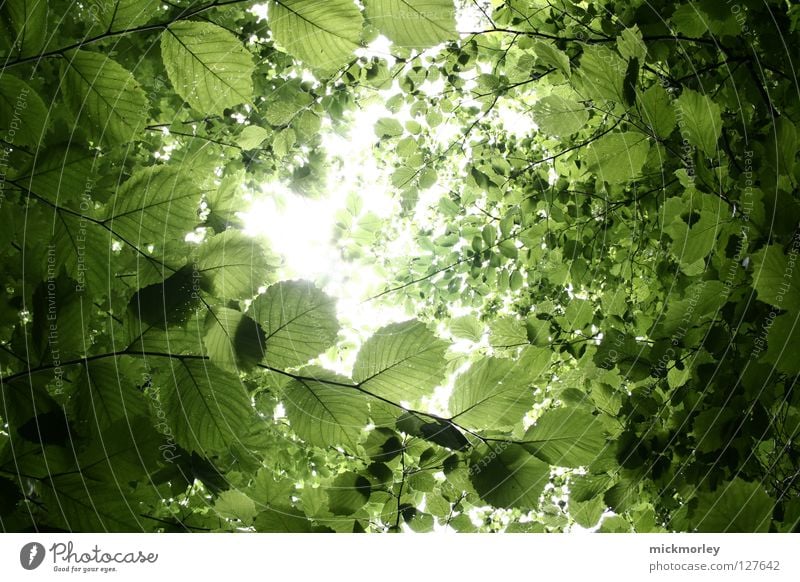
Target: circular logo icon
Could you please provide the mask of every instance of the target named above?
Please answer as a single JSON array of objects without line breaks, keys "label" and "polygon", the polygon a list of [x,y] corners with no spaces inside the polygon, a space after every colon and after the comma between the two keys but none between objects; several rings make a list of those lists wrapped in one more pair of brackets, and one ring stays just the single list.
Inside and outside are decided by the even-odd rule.
[{"label": "circular logo icon", "polygon": [[45,557],[45,549],[43,545],[37,542],[30,542],[23,546],[20,552],[20,562],[23,568],[27,570],[33,570],[40,566]]}]

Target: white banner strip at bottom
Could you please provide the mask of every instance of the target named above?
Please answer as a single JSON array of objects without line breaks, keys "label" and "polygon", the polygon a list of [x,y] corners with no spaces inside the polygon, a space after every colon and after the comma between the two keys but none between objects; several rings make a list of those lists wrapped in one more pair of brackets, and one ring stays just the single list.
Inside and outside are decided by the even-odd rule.
[{"label": "white banner strip at bottom", "polygon": [[520,580],[570,580],[590,577],[620,581],[723,580],[800,580],[800,537],[796,534],[493,534],[365,535],[345,534],[0,534],[0,577],[3,581],[30,580],[163,580],[172,575],[187,580],[258,576],[259,580],[316,580],[353,582],[367,578],[385,582],[446,579],[483,582],[508,576]]}]

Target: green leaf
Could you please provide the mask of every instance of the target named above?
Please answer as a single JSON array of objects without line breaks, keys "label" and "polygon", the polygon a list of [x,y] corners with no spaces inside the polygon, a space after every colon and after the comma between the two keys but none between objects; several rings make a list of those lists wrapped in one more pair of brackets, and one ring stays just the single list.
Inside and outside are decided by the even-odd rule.
[{"label": "green leaf", "polygon": [[178,167],[164,166],[156,166],[138,171],[117,190],[109,203],[110,211],[103,223],[117,235],[137,247],[142,248],[148,244],[154,244],[162,248],[177,238],[181,241],[185,235],[193,230],[199,221],[198,212],[202,192],[189,176]]},{"label": "green leaf", "polygon": [[186,265],[162,281],[139,289],[131,298],[128,305],[128,311],[145,324],[161,329],[166,329],[170,326],[183,324],[188,320],[199,301],[197,293],[200,288],[199,274],[190,265]]},{"label": "green leaf", "polygon": [[[32,165],[24,170],[18,180],[35,193],[53,202],[58,201],[65,206],[76,206],[73,202],[82,195],[92,193],[97,188],[96,183],[100,178],[98,171],[98,154],[82,147],[75,142],[68,145],[58,145],[43,150]],[[38,146],[39,134],[35,146]]]},{"label": "green leaf", "polygon": [[494,444],[484,455],[474,458],[470,470],[470,479],[475,489],[482,499],[496,507],[530,509],[539,506],[539,498],[549,480],[550,468],[547,464],[527,453],[521,446]]},{"label": "green leaf", "polygon": [[316,378],[312,380],[294,380],[285,388],[283,401],[286,409],[286,414],[296,434],[309,444],[324,448],[340,446],[349,451],[355,451],[362,432],[369,421],[368,397],[353,387],[348,387],[348,379],[312,367],[303,371],[304,375]]},{"label": "green leaf", "polygon": [[674,103],[675,112],[682,135],[690,144],[699,148],[709,157],[715,157],[717,153],[717,142],[721,134],[722,128],[721,111],[719,105],[708,95],[701,94],[690,89],[684,89],[680,96]]},{"label": "green leaf", "polygon": [[463,338],[475,342],[479,342],[483,336],[485,328],[483,323],[473,315],[466,315],[454,319],[450,321],[449,328],[452,335],[457,338]]},{"label": "green leaf", "polygon": [[684,4],[679,5],[670,18],[676,32],[691,37],[701,37],[708,29],[709,16],[701,10],[698,2],[689,2]]},{"label": "green leaf", "polygon": [[255,68],[251,54],[233,34],[218,26],[206,22],[187,21],[172,23],[161,36],[161,54],[167,74],[179,96],[197,111],[206,114],[222,114],[225,109],[244,103],[250,103],[253,96],[252,74]]},{"label": "green leaf", "polygon": [[378,330],[362,346],[358,354],[353,371],[353,378],[364,389],[375,395],[397,402],[413,401],[429,393],[444,377],[445,366],[444,353],[448,345],[434,336],[421,321],[411,320],[401,323],[390,324]]},{"label": "green leaf", "polygon": [[523,439],[524,447],[534,455],[553,465],[567,467],[577,467],[590,464],[599,456],[606,444],[603,427],[598,417],[579,409],[571,408],[558,408],[546,411],[526,433]]},{"label": "green leaf", "polygon": [[148,104],[146,95],[130,72],[104,54],[80,50],[67,55],[65,62],[62,92],[75,117],[75,126],[87,131],[92,138],[113,145],[132,141],[143,128],[148,115]]},{"label": "green leaf", "polygon": [[214,504],[214,512],[224,519],[231,519],[238,520],[246,524],[252,523],[253,519],[256,517],[257,511],[255,502],[243,492],[236,490],[228,490],[221,493]]},{"label": "green leaf", "polygon": [[732,481],[721,484],[716,491],[703,493],[699,497],[699,503],[694,512],[691,522],[697,531],[711,533],[759,533],[768,532],[775,503],[759,483],[746,481],[737,477]]},{"label": "green leaf", "polygon": [[259,513],[254,521],[254,527],[256,531],[266,533],[311,533],[311,523],[303,512],[293,507],[280,505],[281,506],[272,506]]},{"label": "green leaf", "polygon": [[222,307],[209,309],[206,317],[205,332],[203,340],[209,358],[220,368],[233,372],[246,371],[251,369],[263,358],[265,337],[264,333],[258,324],[249,317],[238,310]]},{"label": "green leaf", "polygon": [[39,144],[43,142],[48,119],[48,110],[39,95],[25,82],[8,73],[4,73],[0,79],[0,131],[5,142],[9,144],[17,144],[34,149],[38,149]]},{"label": "green leaf", "polygon": [[411,412],[406,412],[396,419],[396,425],[397,429],[409,435],[418,437],[452,450],[463,450],[469,447],[469,442],[460,431],[451,422]]},{"label": "green leaf", "polygon": [[141,26],[151,21],[161,10],[161,3],[157,0],[89,0],[88,9],[92,19],[102,32],[124,30]]},{"label": "green leaf", "polygon": [[306,363],[335,344],[339,329],[336,313],[336,302],[308,281],[284,281],[270,287],[266,292],[255,299],[248,310],[248,314],[262,325],[265,336],[265,357],[268,364],[277,367],[287,368]]},{"label": "green leaf", "polygon": [[314,102],[314,98],[302,88],[302,83],[300,79],[292,79],[287,82],[282,84],[270,94],[264,107],[264,117],[271,125],[278,126],[283,126],[288,124],[303,110]]},{"label": "green leaf", "polygon": [[570,61],[568,55],[556,47],[553,42],[537,40],[533,46],[533,50],[539,59],[545,64],[555,68],[561,72],[566,77],[570,77]]},{"label": "green leaf", "polygon": [[796,347],[800,338],[800,319],[797,312],[790,312],[777,316],[772,320],[767,337],[768,348],[761,360],[773,364],[777,370],[790,375],[800,374],[800,359],[796,354]]},{"label": "green leaf", "polygon": [[629,181],[639,176],[646,160],[650,147],[647,138],[639,133],[629,132],[622,133],[609,133],[595,141],[586,149],[585,157],[589,171],[596,173],[598,178],[610,184],[617,184]]},{"label": "green leaf", "polygon": [[627,63],[608,47],[595,44],[584,46],[584,50],[577,73],[573,78],[577,84],[584,98],[602,99],[624,103],[623,84],[624,78],[627,68]]},{"label": "green leaf", "polygon": [[566,99],[558,95],[553,94],[538,100],[532,109],[533,116],[540,130],[549,135],[560,137],[566,137],[582,129],[588,120],[589,114],[585,107],[573,100]]},{"label": "green leaf", "polygon": [[796,268],[796,254],[790,257],[784,253],[781,246],[773,244],[765,247],[753,255],[753,288],[757,291],[759,300],[783,310],[800,311],[800,269]]},{"label": "green leaf", "polygon": [[509,359],[484,358],[471,366],[468,370],[456,378],[449,404],[449,408],[453,419],[460,425],[476,429],[498,428],[512,426],[520,422],[523,416],[533,407],[533,391],[529,387],[532,380],[523,364]]},{"label": "green leaf", "polygon": [[637,93],[637,104],[639,112],[643,120],[653,131],[659,138],[668,138],[674,129],[676,124],[675,115],[670,98],[665,89],[659,85],[655,84],[642,93]]},{"label": "green leaf", "polygon": [[244,150],[250,150],[258,148],[261,144],[270,134],[268,130],[258,126],[251,125],[244,128],[237,139],[237,144]]},{"label": "green leaf", "polygon": [[78,389],[75,399],[77,416],[88,425],[93,432],[105,430],[120,421],[125,422],[132,417],[148,415],[147,404],[142,393],[136,386],[136,381],[141,381],[141,377],[136,377],[130,373],[136,369],[134,360],[128,356],[111,359],[100,360],[87,363],[78,381]]},{"label": "green leaf", "polygon": [[[18,56],[23,57],[35,55],[43,51],[48,38],[47,30],[48,14],[48,2],[44,0],[7,0],[1,5],[4,15],[14,32],[10,36]],[[12,31],[6,30],[6,34]]]},{"label": "green leaf", "polygon": [[457,39],[455,24],[455,8],[453,0],[367,0],[365,3],[368,22],[373,25],[397,47],[413,49],[425,49],[449,40]]},{"label": "green leaf", "polygon": [[237,376],[219,369],[209,362],[202,360],[182,359],[178,361],[172,360],[156,374],[155,380],[159,388],[164,409],[176,442],[184,449],[206,455],[223,451],[240,440],[246,433],[246,429],[254,420],[250,400]]},{"label": "green leaf", "polygon": [[271,280],[276,266],[270,262],[263,248],[263,244],[246,236],[241,231],[230,229],[208,239],[200,249],[196,265],[198,274],[208,281],[208,291],[222,299],[243,299],[253,297],[261,287]]},{"label": "green leaf", "polygon": [[351,515],[364,506],[369,499],[370,495],[370,483],[365,477],[353,472],[346,472],[336,477],[333,481],[328,490],[329,507],[332,512],[337,515]]},{"label": "green leaf", "polygon": [[275,40],[291,55],[324,74],[331,74],[354,58],[354,51],[360,46],[363,18],[357,6],[349,0],[327,0],[323,2],[309,2],[305,0],[283,0],[279,2],[269,2],[268,22]]},{"label": "green leaf", "polygon": [[643,62],[647,53],[647,48],[642,38],[642,34],[637,25],[625,28],[617,39],[617,49],[624,59],[637,59]]},{"label": "green leaf", "polygon": [[375,129],[376,135],[381,138],[388,138],[400,136],[404,133],[404,129],[401,123],[397,120],[393,118],[381,118],[376,122]]}]

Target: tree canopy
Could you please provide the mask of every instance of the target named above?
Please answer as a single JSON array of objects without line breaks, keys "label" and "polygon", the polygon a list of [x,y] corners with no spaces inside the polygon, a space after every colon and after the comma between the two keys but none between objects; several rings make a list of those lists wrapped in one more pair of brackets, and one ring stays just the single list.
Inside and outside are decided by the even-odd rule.
[{"label": "tree canopy", "polygon": [[[791,532],[800,524],[798,344],[800,340],[800,209],[798,152],[800,8],[787,0],[694,1],[536,0],[168,0],[5,0],[0,13],[7,34],[0,38],[0,275],[0,528],[4,531],[109,531],[424,532],[432,530],[546,532],[590,528],[605,532]],[[381,112],[370,128],[368,155],[381,171],[380,184],[364,178],[335,213],[334,248],[348,271],[368,269],[381,279],[362,309],[402,309],[406,315],[362,334],[351,325],[326,277],[294,279],[280,253],[246,231],[242,212],[267,183],[312,199],[327,198],[353,148],[332,152],[326,138],[353,139],[351,130],[368,109]],[[364,208],[378,187],[394,206],[387,216]]]}]

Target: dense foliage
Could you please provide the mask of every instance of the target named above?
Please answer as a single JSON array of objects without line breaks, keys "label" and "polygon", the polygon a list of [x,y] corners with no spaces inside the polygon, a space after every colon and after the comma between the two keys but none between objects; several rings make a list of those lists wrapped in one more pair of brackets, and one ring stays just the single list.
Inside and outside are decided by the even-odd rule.
[{"label": "dense foliage", "polygon": [[[613,1],[269,0],[263,20],[242,0],[5,0],[0,17],[8,33],[0,39],[0,201],[3,296],[0,302],[0,528],[6,531],[426,531],[445,526],[460,531],[565,531],[579,526],[607,531],[793,531],[800,521],[798,353],[800,302],[800,234],[797,54],[799,9],[786,0]],[[323,281],[278,280],[280,258],[241,230],[244,187],[278,180],[307,196],[324,196],[330,164],[320,143],[325,132],[344,132],[356,113],[378,99],[392,112],[375,123],[375,155],[387,170],[400,211],[383,223],[352,205],[336,224],[339,249],[354,268],[375,262],[386,275],[385,290],[373,301],[407,306],[416,318],[383,327],[361,344],[349,374],[322,368],[317,356],[336,353],[344,335]],[[416,252],[398,255],[389,251],[401,234],[412,235]],[[391,42],[389,56],[364,49],[382,35]]]}]

